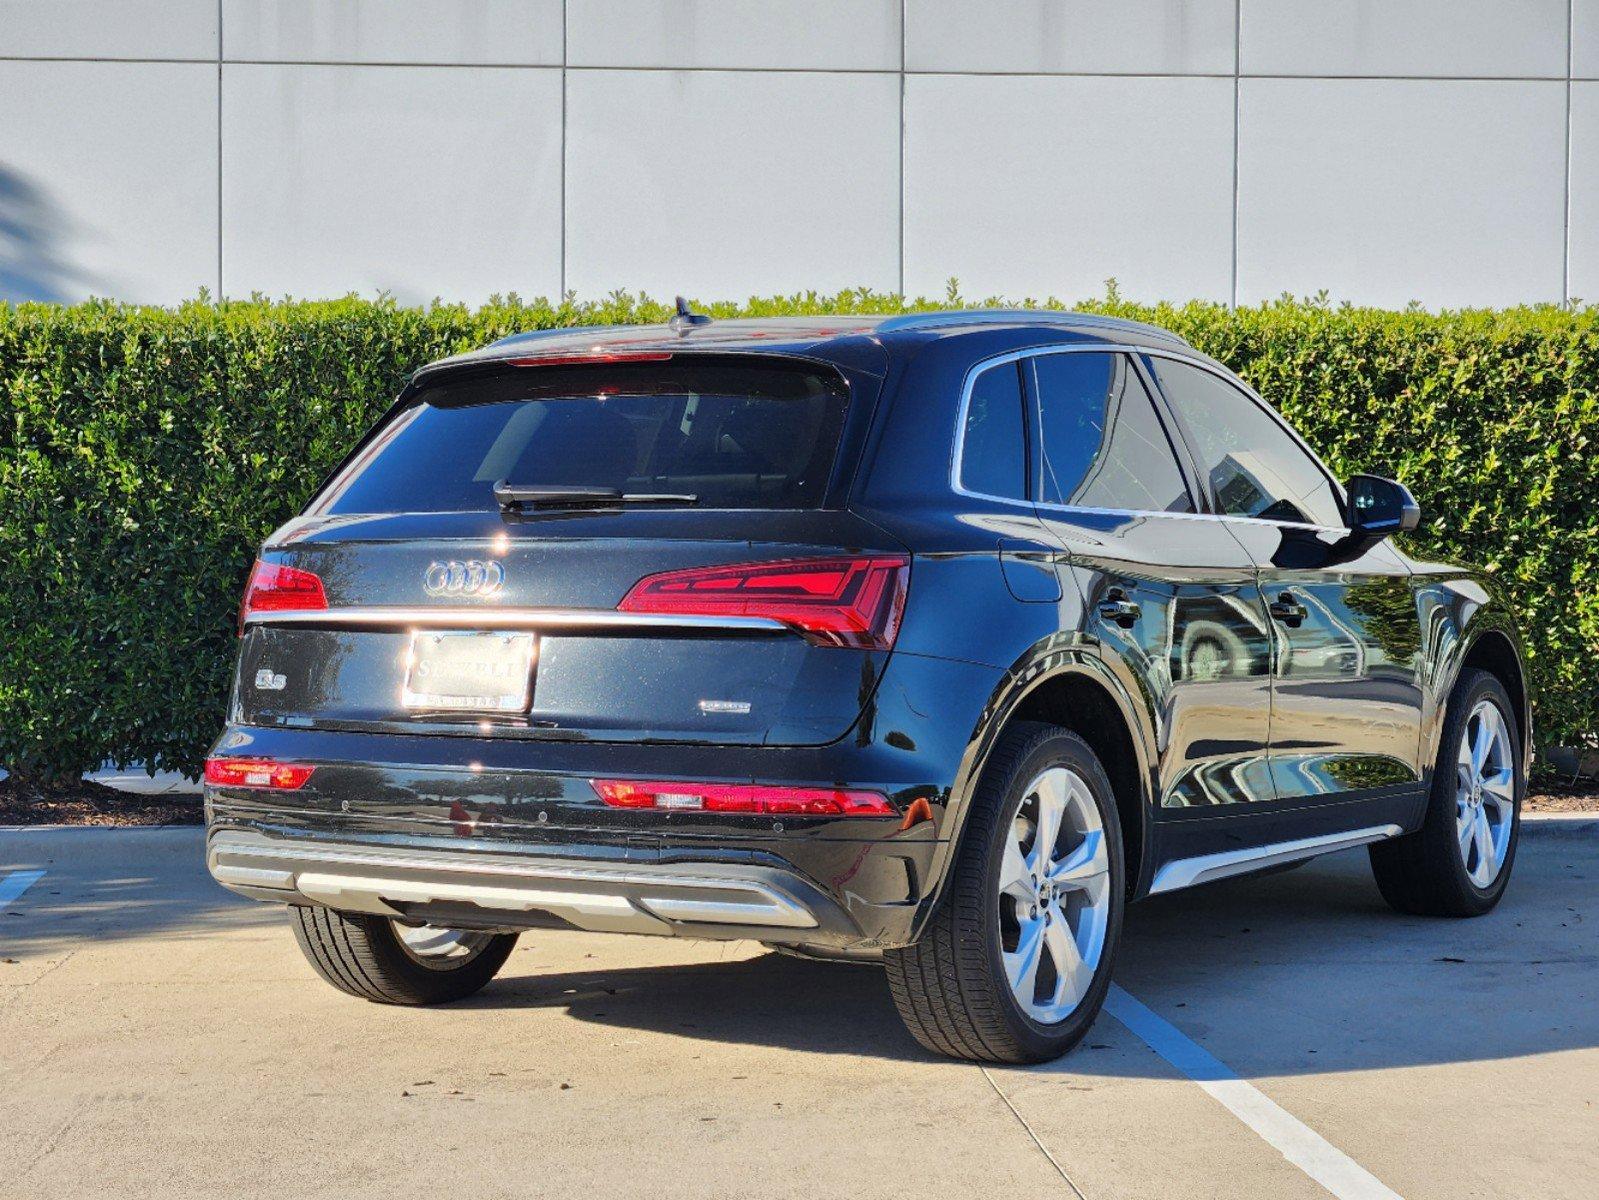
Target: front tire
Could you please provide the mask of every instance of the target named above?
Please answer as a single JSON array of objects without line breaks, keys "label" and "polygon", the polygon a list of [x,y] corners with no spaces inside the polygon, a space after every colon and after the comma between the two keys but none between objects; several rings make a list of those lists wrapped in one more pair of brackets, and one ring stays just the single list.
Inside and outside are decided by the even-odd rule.
[{"label": "front tire", "polygon": [[290,925],[306,958],[321,977],[342,992],[378,1003],[413,1006],[438,1004],[461,1000],[478,992],[495,976],[513,949],[518,935],[479,933],[424,926],[404,926],[384,916],[338,912],[321,906],[294,906],[290,908]]},{"label": "front tire", "polygon": [[1090,747],[1074,733],[1040,723],[1017,723],[1001,737],[979,783],[946,889],[921,938],[913,946],[885,952],[885,968],[896,1008],[913,1036],[927,1049],[956,1058],[999,1063],[1041,1062],[1063,1055],[1083,1037],[1102,1007],[1109,985],[1125,900],[1122,839],[1114,796],[1106,774]]},{"label": "front tire", "polygon": [[1422,829],[1400,838],[1371,845],[1369,853],[1378,888],[1390,906],[1406,914],[1461,917],[1480,916],[1496,906],[1508,883],[1519,838],[1519,818],[1525,783],[1521,735],[1514,706],[1498,678],[1478,669],[1465,669],[1450,695]]}]

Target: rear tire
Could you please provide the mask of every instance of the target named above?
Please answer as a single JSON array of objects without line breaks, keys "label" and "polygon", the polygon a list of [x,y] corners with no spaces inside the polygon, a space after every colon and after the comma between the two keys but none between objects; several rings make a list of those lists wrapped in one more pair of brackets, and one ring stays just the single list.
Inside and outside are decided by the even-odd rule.
[{"label": "rear tire", "polygon": [[423,929],[433,938],[405,936],[392,920],[378,915],[341,913],[321,906],[294,906],[289,909],[291,926],[306,958],[321,977],[342,992],[378,1003],[415,1006],[446,1003],[467,998],[482,989],[502,967],[518,939],[516,934],[459,934],[452,940],[444,930]]},{"label": "rear tire", "polygon": [[[1423,826],[1412,834],[1370,846],[1369,853],[1377,885],[1385,900],[1400,913],[1471,918],[1495,908],[1508,883],[1518,843],[1520,810],[1525,786],[1521,732],[1514,706],[1499,680],[1483,670],[1465,669],[1450,695]],[[1480,737],[1485,737],[1483,754],[1473,753]],[[1499,721],[1504,737],[1495,739],[1494,720]]]},{"label": "rear tire", "polygon": [[[935,1053],[979,1062],[1026,1063],[1054,1059],[1074,1047],[1093,1023],[1108,991],[1125,900],[1122,840],[1114,795],[1105,772],[1090,747],[1074,733],[1041,723],[1016,723],[1000,737],[978,786],[944,894],[918,942],[884,954],[886,973],[898,1012],[917,1041]],[[1050,840],[1045,831],[1053,821],[1057,834]]]}]

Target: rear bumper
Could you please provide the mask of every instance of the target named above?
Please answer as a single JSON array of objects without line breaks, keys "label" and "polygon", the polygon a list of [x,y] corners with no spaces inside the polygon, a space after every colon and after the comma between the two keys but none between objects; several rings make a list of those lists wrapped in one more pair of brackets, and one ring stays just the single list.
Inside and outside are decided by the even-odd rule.
[{"label": "rear bumper", "polygon": [[[434,917],[494,929],[552,925],[709,938],[748,938],[788,945],[864,951],[910,944],[931,909],[953,845],[952,794],[969,758],[969,737],[994,686],[994,671],[969,664],[895,654],[890,687],[880,688],[861,731],[827,747],[782,747],[596,742],[231,725],[214,746],[213,756],[269,759],[315,766],[311,780],[295,792],[206,786],[209,862],[223,885],[262,900]],[[619,809],[604,805],[590,781],[598,778],[782,784],[872,790],[886,796],[899,814],[893,817],[788,817]]]},{"label": "rear bumper", "polygon": [[212,875],[224,886],[252,898],[289,903],[315,903],[339,910],[402,917],[426,917],[498,928],[542,927],[554,923],[591,931],[735,938],[844,946],[865,938],[856,922],[820,890],[793,872],[770,867],[729,864],[671,864],[603,865],[577,859],[510,853],[463,853],[417,847],[397,848],[350,842],[277,838],[244,830],[217,829],[208,837],[207,862]]}]

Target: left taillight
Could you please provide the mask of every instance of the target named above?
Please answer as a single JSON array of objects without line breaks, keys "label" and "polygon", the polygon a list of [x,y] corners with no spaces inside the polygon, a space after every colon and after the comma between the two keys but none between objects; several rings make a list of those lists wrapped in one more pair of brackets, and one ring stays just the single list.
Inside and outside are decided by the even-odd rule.
[{"label": "left taillight", "polygon": [[238,619],[238,632],[242,635],[245,624],[252,615],[259,612],[299,610],[325,610],[328,606],[322,581],[315,573],[301,569],[258,560],[254,565],[241,602]]},{"label": "left taillight", "polygon": [[909,559],[903,556],[860,556],[843,558],[789,560],[688,569],[647,576],[636,583],[618,606],[620,611],[645,614],[758,617],[780,621],[816,644],[882,650],[891,648],[898,633],[908,591]]},{"label": "left taillight", "polygon": [[309,780],[316,768],[308,765],[284,763],[272,760],[232,758],[210,758],[205,761],[204,778],[207,783],[233,788],[253,788],[286,791],[297,790]]}]

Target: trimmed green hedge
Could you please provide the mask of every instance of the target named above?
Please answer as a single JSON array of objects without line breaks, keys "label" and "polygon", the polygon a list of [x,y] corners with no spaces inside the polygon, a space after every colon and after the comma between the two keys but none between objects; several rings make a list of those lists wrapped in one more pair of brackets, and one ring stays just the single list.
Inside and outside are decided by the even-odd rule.
[{"label": "trimmed green hedge", "polygon": [[[620,295],[598,304],[501,301],[477,310],[441,305],[421,310],[372,301],[191,303],[175,311],[109,304],[0,306],[0,766],[35,775],[80,772],[109,759],[194,772],[220,725],[235,649],[233,621],[243,576],[261,539],[301,506],[325,471],[387,405],[414,366],[521,329],[664,319],[666,306]],[[1543,744],[1591,744],[1599,723],[1599,588],[1599,482],[1592,439],[1599,428],[1599,312],[1535,309],[1431,315],[1284,302],[1235,311],[1213,304],[1141,307],[1112,298],[1087,307],[1167,325],[1238,371],[1281,408],[1342,474],[1375,469],[1407,480],[1424,505],[1424,527],[1409,543],[1417,552],[1483,563],[1513,595],[1527,633]],[[706,306],[717,317],[943,307],[861,291]]]}]

